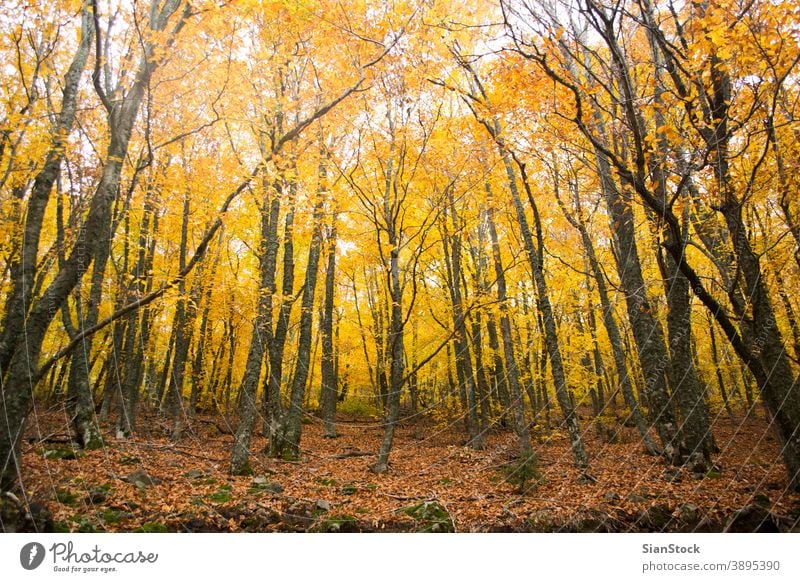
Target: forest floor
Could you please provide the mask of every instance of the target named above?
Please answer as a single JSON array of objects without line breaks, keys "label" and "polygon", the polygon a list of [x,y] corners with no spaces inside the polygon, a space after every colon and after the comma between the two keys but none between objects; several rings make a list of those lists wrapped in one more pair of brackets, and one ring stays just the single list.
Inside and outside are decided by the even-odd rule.
[{"label": "forest floor", "polygon": [[[66,439],[64,417],[53,413],[33,419],[30,436],[24,448],[25,490],[51,512],[55,531],[513,531],[800,531],[800,495],[786,491],[787,480],[775,438],[763,419],[718,417],[713,430],[717,445],[716,468],[703,475],[692,475],[684,468],[669,467],[645,453],[632,429],[623,429],[617,443],[602,442],[592,429],[584,436],[591,463],[586,473],[574,468],[567,435],[558,431],[534,435],[540,475],[521,486],[507,483],[505,466],[514,459],[514,437],[508,430],[488,433],[484,451],[464,447],[463,426],[439,428],[431,420],[402,421],[397,431],[388,474],[376,475],[368,470],[383,434],[379,421],[360,418],[340,418],[338,439],[325,439],[318,421],[305,424],[300,462],[284,462],[253,453],[253,476],[233,477],[227,473],[232,436],[225,431],[221,417],[202,417],[178,446],[169,442],[165,420],[141,419],[141,426],[158,427],[120,442],[108,430],[106,447],[76,454],[60,439]],[[256,437],[250,450],[262,451],[266,440]]]}]

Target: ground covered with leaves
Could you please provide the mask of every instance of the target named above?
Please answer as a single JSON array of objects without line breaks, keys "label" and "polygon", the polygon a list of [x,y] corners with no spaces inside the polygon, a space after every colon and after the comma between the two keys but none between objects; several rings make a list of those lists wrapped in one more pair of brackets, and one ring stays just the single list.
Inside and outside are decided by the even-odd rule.
[{"label": "ground covered with leaves", "polygon": [[489,433],[485,450],[476,451],[464,446],[462,426],[438,426],[425,418],[403,422],[397,431],[388,474],[376,475],[369,470],[383,433],[378,420],[353,417],[340,418],[338,439],[323,439],[320,423],[310,419],[304,428],[302,460],[287,462],[264,457],[265,439],[258,437],[253,444],[253,476],[231,477],[227,470],[232,438],[219,416],[197,419],[190,434],[179,444],[172,444],[157,419],[143,419],[141,425],[155,427],[128,440],[116,441],[108,429],[106,447],[92,451],[74,451],[66,441],[64,418],[55,414],[37,417],[24,450],[25,490],[48,513],[47,527],[57,531],[175,531],[179,532],[226,531],[472,531],[550,532],[557,531],[800,531],[800,495],[785,490],[787,481],[777,442],[763,419],[719,418],[713,427],[717,445],[716,467],[701,476],[682,468],[670,467],[643,452],[633,429],[622,428],[609,443],[589,428],[585,436],[592,463],[586,472],[574,468],[567,436],[557,430],[535,433],[536,458],[521,466],[514,456],[514,436],[500,429]]}]

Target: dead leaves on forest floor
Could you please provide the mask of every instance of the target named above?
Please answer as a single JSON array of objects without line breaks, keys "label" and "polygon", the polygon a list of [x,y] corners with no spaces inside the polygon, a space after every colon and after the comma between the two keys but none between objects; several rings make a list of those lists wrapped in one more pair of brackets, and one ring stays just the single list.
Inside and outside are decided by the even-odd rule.
[{"label": "dead leaves on forest floor", "polygon": [[[231,477],[227,469],[232,436],[220,433],[212,422],[196,422],[181,444],[172,444],[163,432],[144,432],[129,441],[116,441],[110,433],[105,448],[71,455],[65,445],[42,440],[42,435],[67,432],[62,420],[39,416],[36,431],[23,453],[28,497],[44,503],[53,515],[56,531],[568,531],[707,531],[769,529],[791,530],[799,527],[800,495],[786,491],[786,476],[775,440],[762,419],[719,419],[714,428],[718,468],[701,477],[665,465],[657,458],[647,456],[637,442],[603,443],[592,432],[585,435],[591,466],[586,474],[573,466],[568,439],[558,431],[538,435],[536,447],[540,477],[526,482],[524,492],[507,482],[503,469],[514,457],[514,435],[500,430],[488,434],[484,451],[464,447],[461,428],[438,428],[425,419],[398,427],[388,474],[376,475],[368,470],[383,434],[379,423],[350,418],[338,425],[339,439],[325,439],[317,421],[304,426],[301,462],[272,460],[261,454],[266,440],[257,436],[252,444],[254,477]],[[159,426],[154,419],[142,419],[142,426]]]}]

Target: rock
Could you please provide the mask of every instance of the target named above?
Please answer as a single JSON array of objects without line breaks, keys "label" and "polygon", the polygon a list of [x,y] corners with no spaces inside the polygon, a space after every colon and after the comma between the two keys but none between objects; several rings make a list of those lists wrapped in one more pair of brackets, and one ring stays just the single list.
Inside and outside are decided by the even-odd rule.
[{"label": "rock", "polygon": [[44,451],[43,456],[46,459],[71,460],[77,459],[79,455],[77,449],[71,446],[69,447],[60,447],[48,449]]},{"label": "rock", "polygon": [[526,521],[530,531],[539,532],[552,532],[554,528],[554,519],[552,513],[547,510],[539,510],[530,514]]},{"label": "rock", "polygon": [[660,532],[665,530],[665,529],[673,519],[671,510],[666,504],[654,504],[640,514],[640,520],[641,524],[650,530]]},{"label": "rock", "polygon": [[331,507],[331,505],[328,501],[322,500],[318,500],[315,505],[317,509],[324,511],[330,511]]},{"label": "rock", "polygon": [[317,503],[301,500],[294,500],[286,508],[282,515],[282,520],[283,524],[290,528],[291,531],[303,531],[314,523],[317,513],[322,509],[317,507]]},{"label": "rock", "polygon": [[700,519],[700,511],[698,507],[691,503],[683,503],[678,509],[678,515],[681,521],[687,524],[691,525],[699,523]]},{"label": "rock", "polygon": [[54,531],[53,515],[44,505],[36,501],[32,501],[26,506],[17,496],[10,492],[0,492],[0,522],[3,526],[0,530],[6,533],[33,532],[41,533]]},{"label": "rock", "polygon": [[780,531],[777,517],[763,507],[750,505],[752,506],[746,506],[733,513],[729,518],[723,531],[727,532],[742,533],[774,533]]},{"label": "rock", "polygon": [[606,533],[610,531],[609,516],[600,510],[589,509],[581,512],[575,516],[571,522],[567,524],[565,529],[568,531],[574,531],[578,533]]},{"label": "rock", "polygon": [[719,471],[718,467],[710,466],[702,453],[695,453],[688,456],[690,457],[685,461],[684,466],[692,473],[700,473],[704,474],[711,470]]},{"label": "rock", "polygon": [[122,480],[141,487],[151,486],[161,482],[161,480],[151,476],[142,469],[137,469]]},{"label": "rock", "polygon": [[754,495],[752,501],[754,505],[767,509],[771,508],[771,503],[770,498],[762,493]]},{"label": "rock", "polygon": [[98,504],[102,503],[106,501],[108,497],[108,487],[91,487],[88,492],[86,499],[86,502],[90,504]]},{"label": "rock", "polygon": [[252,488],[264,491],[275,493],[280,493],[284,491],[284,487],[280,484],[269,481],[267,477],[263,475],[261,475],[254,477],[254,478],[251,484]]}]

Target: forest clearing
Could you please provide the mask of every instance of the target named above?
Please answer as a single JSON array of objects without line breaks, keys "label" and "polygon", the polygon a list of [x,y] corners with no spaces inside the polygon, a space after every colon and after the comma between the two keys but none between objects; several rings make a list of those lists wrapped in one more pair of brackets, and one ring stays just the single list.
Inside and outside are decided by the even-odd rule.
[{"label": "forest clearing", "polygon": [[800,5],[793,1],[421,0],[67,0],[47,3],[13,0],[0,7],[0,524],[12,531],[797,531],[800,483]]}]

